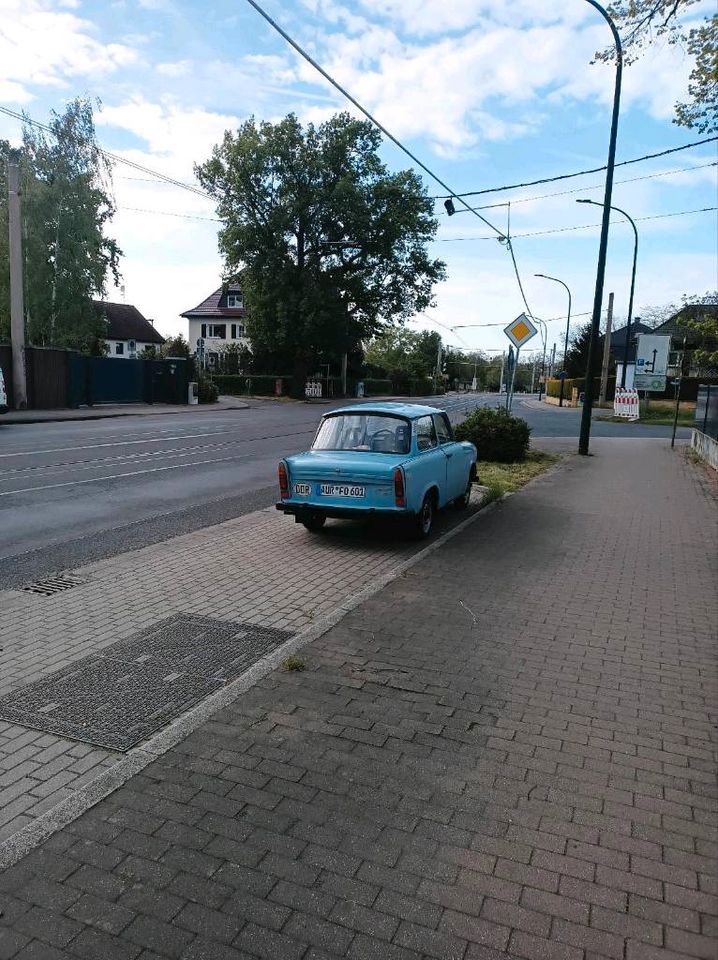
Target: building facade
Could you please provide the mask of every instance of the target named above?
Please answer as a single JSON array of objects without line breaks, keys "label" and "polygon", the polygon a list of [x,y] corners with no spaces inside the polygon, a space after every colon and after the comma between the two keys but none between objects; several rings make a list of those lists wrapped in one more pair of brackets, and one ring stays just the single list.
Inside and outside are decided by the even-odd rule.
[{"label": "building facade", "polygon": [[129,304],[100,301],[93,301],[94,309],[105,326],[102,338],[108,347],[108,356],[120,358],[135,359],[147,346],[157,349],[164,344],[165,340],[154,327],[151,321],[145,318],[135,306]]},{"label": "building facade", "polygon": [[222,352],[230,345],[238,345],[250,349],[250,341],[246,334],[246,314],[243,295],[238,285],[230,284],[219,288],[197,306],[181,314],[188,322],[188,342],[193,353],[198,353],[202,344],[207,366],[215,367],[219,364]]}]

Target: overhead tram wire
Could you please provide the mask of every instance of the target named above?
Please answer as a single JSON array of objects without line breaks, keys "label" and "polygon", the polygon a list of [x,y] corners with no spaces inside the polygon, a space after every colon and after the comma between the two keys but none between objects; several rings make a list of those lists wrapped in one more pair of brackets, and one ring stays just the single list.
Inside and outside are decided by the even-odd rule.
[{"label": "overhead tram wire", "polygon": [[[552,234],[595,229],[602,224],[588,224],[530,232],[515,234],[515,238],[519,239]],[[714,211],[718,210],[718,205],[709,207],[634,218],[637,222],[676,217]],[[436,238],[435,242],[458,242],[485,241],[495,239],[485,235],[484,237],[466,237]],[[627,221],[621,218],[616,218],[615,223],[626,223]]]},{"label": "overhead tram wire", "polygon": [[[466,192],[462,194],[451,194],[451,198],[458,197],[475,196],[549,183],[605,171],[606,165],[598,167],[561,175],[554,176],[521,183],[512,184]],[[616,163],[615,168],[661,157],[718,140],[718,135],[699,140],[688,144]],[[436,200],[444,200],[450,198],[443,195],[438,195],[430,198]]]},{"label": "overhead tram wire", "polygon": [[533,316],[525,296],[510,238],[484,217],[460,195],[455,193],[438,175],[425,164],[384,126],[354,97],[315,60],[254,0],[246,0],[265,21],[302,57],[363,114],[392,142],[437,183],[445,189],[468,210],[495,232],[500,242],[505,243],[509,251],[523,301],[529,314]]},{"label": "overhead tram wire", "polygon": [[[595,184],[576,188],[528,197],[514,197],[506,201],[477,207],[480,210],[498,209],[513,204],[530,202],[603,188],[603,184]],[[630,183],[663,177],[685,172],[691,172],[711,167],[718,167],[718,161],[711,161],[706,163],[664,171],[659,171],[651,174],[615,181],[616,185]],[[439,211],[438,215],[447,215],[445,212]],[[459,210],[457,214],[465,213],[467,211]]]}]

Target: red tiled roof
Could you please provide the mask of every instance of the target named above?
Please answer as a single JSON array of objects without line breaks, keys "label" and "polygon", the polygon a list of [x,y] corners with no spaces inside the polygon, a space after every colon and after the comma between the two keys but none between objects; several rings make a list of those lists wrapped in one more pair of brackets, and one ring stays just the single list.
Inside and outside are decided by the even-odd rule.
[{"label": "red tiled roof", "polygon": [[133,339],[138,342],[159,344],[163,344],[165,340],[147,319],[133,305],[93,300],[93,307],[100,318],[106,318],[108,325],[106,338],[116,340],[128,340]]},{"label": "red tiled roof", "polygon": [[182,318],[244,318],[246,314],[245,308],[230,308],[226,306],[227,294],[232,291],[225,287],[220,287],[197,306],[181,314]]}]

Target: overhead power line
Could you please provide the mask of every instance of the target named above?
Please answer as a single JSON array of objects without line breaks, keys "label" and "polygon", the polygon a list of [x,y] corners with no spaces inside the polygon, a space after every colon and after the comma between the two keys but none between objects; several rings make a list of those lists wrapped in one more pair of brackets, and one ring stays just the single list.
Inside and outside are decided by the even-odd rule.
[{"label": "overhead power line", "polygon": [[[477,209],[483,210],[503,208],[511,204],[525,203],[555,197],[569,195],[596,189],[603,189],[604,184],[593,184],[561,191],[555,191],[550,193],[528,197],[517,197],[507,201],[478,207]],[[673,175],[684,172],[691,172],[711,167],[718,167],[718,161],[711,161],[706,163],[664,171],[659,171],[641,176],[614,181],[614,185],[630,183]],[[448,215],[443,211],[439,211],[439,215]],[[459,210],[456,215],[467,212]]]},{"label": "overhead power line", "polygon": [[510,256],[523,302],[529,315],[533,315],[525,295],[510,238],[484,217],[461,196],[457,194],[432,170],[425,164],[381,123],[281,27],[263,8],[256,0],[246,0],[261,17],[304,59],[312,66],[337,90],[362,113],[392,142],[437,183],[449,192],[450,196],[458,199],[464,207],[494,231],[498,239],[505,244]]},{"label": "overhead power line", "polygon": [[[462,198],[466,196],[476,196],[547,183],[568,179],[599,172],[606,170],[606,165],[579,171],[530,181],[472,191],[459,194],[451,194],[452,198]],[[718,140],[718,135],[699,140],[688,144],[616,163],[615,168],[657,158]],[[432,197],[432,199],[439,200],[449,199],[449,197],[441,195]],[[248,0],[251,4],[254,0]]]},{"label": "overhead power line", "polygon": [[[133,161],[98,147],[98,152],[108,159],[116,163],[123,164],[140,172],[147,174],[156,179],[160,180],[209,200],[215,200],[212,196],[199,188],[183,182]],[[26,115],[0,106],[0,112],[11,117],[56,136],[55,131],[49,126],[33,119]]]},{"label": "overhead power line", "polygon": [[[602,225],[599,223],[594,224],[574,226],[514,234],[514,239],[532,237],[567,232],[596,229]],[[654,215],[633,218],[636,222],[690,215],[718,210],[718,206]],[[451,242],[489,240],[493,237],[456,237],[454,238],[437,238],[436,242]],[[616,222],[628,223],[628,221],[623,218],[617,218]]]}]

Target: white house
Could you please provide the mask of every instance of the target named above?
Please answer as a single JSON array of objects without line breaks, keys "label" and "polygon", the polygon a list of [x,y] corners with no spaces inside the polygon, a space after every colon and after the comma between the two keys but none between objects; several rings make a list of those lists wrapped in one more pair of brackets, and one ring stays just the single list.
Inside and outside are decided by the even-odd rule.
[{"label": "white house", "polygon": [[204,340],[204,349],[208,365],[215,366],[222,349],[229,344],[236,344],[250,348],[250,343],[245,331],[246,314],[242,292],[237,285],[229,284],[219,288],[197,306],[181,314],[189,323],[188,340],[191,351],[197,352],[200,340]]},{"label": "white house", "polygon": [[158,348],[166,341],[148,320],[133,305],[100,301],[92,301],[96,312],[106,326],[102,338],[108,346],[108,356],[122,358],[136,358],[146,346]]}]

